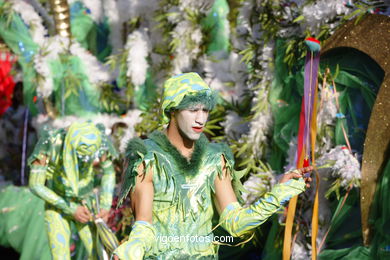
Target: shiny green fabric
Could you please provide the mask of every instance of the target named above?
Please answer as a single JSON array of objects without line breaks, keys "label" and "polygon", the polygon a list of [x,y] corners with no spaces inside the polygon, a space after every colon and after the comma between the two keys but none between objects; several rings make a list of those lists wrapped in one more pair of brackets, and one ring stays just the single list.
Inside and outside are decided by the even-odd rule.
[{"label": "shiny green fabric", "polygon": [[[335,131],[335,144],[338,145],[346,144],[341,127],[342,121],[348,133],[351,148],[361,154],[363,154],[363,145],[371,113],[376,97],[378,91],[384,77],[384,71],[375,61],[365,54],[357,50],[350,48],[338,48],[328,52],[321,57],[321,67],[323,71],[328,67],[330,68],[332,75],[336,75],[335,82],[339,97],[340,110],[345,116],[345,118],[338,118],[336,122]],[[339,69],[337,75],[337,68]]]},{"label": "shiny green fabric", "polygon": [[283,61],[285,48],[283,40],[276,40],[275,75],[269,93],[269,100],[274,121],[274,126],[272,140],[273,144],[270,146],[272,150],[268,160],[273,170],[282,172],[286,155],[289,148],[289,144],[292,138],[297,135],[298,131],[299,117],[304,84],[303,71],[303,63],[301,67],[297,66],[299,69],[294,68],[294,70],[290,73],[287,66]]},{"label": "shiny green fabric", "polygon": [[[355,247],[341,249],[337,250],[326,250],[322,252],[321,253],[318,258],[320,260],[370,260],[374,259],[370,257],[370,249],[362,246],[353,246]],[[373,258],[376,259],[378,258]]]},{"label": "shiny green fabric", "polygon": [[248,207],[241,207],[237,201],[228,205],[222,213],[220,219],[221,226],[232,235],[238,237],[254,231],[254,228],[259,226],[267,220],[271,216],[279,210],[293,197],[305,191],[306,185],[302,177],[298,180],[293,179],[283,183],[279,183],[274,186],[272,190],[268,192],[260,199]]},{"label": "shiny green fabric", "polygon": [[[51,260],[50,248],[46,231],[46,227],[44,219],[45,202],[36,196],[26,187],[19,187],[10,185],[5,187],[0,187],[0,245],[3,247],[11,247],[20,254],[20,260]],[[76,245],[77,251],[72,253],[72,259],[84,260],[86,256],[86,251],[81,241],[76,239],[72,235],[71,243]],[[75,233],[76,229],[73,223],[71,224],[72,233]]]},{"label": "shiny green fabric", "polygon": [[89,39],[88,39],[91,32],[93,32],[95,24],[91,16],[87,13],[86,9],[83,5],[82,3],[77,1],[77,2],[72,3],[70,7],[71,19],[70,18],[71,24],[71,33],[74,38],[86,49],[88,49],[89,45]]},{"label": "shiny green fabric", "polygon": [[44,222],[44,201],[34,195],[25,187],[8,186],[0,189],[0,245],[4,247],[10,247],[16,250],[20,255],[20,260],[50,260],[51,258],[49,245]]},{"label": "shiny green fabric", "polygon": [[155,238],[155,230],[154,226],[145,221],[136,221],[132,227],[132,231],[127,241],[118,247],[113,253],[121,259],[142,260],[146,252],[150,251],[156,242]]},{"label": "shiny green fabric", "polygon": [[[359,205],[360,201],[360,194],[357,188],[351,190],[341,210],[340,209],[342,202],[346,195],[342,195],[338,201],[335,196],[329,197],[330,208],[333,213],[330,230],[326,239],[325,244],[321,253],[321,255],[323,251],[324,253],[328,250],[338,250],[346,248],[352,249],[352,247],[357,246],[362,246],[363,244],[361,226],[360,209]],[[335,212],[339,212],[336,216]]]},{"label": "shiny green fabric", "polygon": [[[92,182],[93,175],[92,172],[93,167],[92,163],[96,156],[101,144],[101,134],[94,124],[89,122],[83,123],[74,122],[69,128],[65,137],[62,152],[62,159],[65,175],[63,175],[63,181],[70,189],[66,191],[66,196],[71,197],[77,197],[79,190],[79,186],[84,187],[84,183]],[[84,171],[79,171],[79,165],[85,165]],[[84,176],[84,180],[80,180],[82,176]],[[87,162],[82,163],[85,159]]]}]

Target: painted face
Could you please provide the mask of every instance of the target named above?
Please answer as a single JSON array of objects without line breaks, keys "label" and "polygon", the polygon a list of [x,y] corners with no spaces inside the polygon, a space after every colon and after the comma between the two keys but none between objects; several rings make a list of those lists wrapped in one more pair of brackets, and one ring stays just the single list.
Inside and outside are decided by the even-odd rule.
[{"label": "painted face", "polygon": [[194,141],[199,139],[208,118],[209,111],[205,108],[203,104],[197,104],[187,109],[181,110],[175,112],[175,116],[178,128],[181,134],[189,139]]}]

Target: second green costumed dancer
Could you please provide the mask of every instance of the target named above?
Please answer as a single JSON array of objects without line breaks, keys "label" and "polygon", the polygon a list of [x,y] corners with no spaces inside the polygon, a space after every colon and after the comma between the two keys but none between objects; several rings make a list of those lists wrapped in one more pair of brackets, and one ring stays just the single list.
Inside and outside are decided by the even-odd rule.
[{"label": "second green costumed dancer", "polygon": [[32,192],[45,201],[45,219],[52,257],[54,259],[71,259],[70,252],[71,222],[75,223],[76,228],[88,254],[88,259],[96,259],[96,253],[93,242],[94,238],[90,228],[91,212],[83,203],[93,197],[93,192],[95,180],[94,166],[100,165],[103,173],[100,185],[100,212],[96,217],[107,221],[112,201],[115,184],[115,172],[112,162],[117,155],[116,151],[108,138],[104,133],[103,129],[100,129],[92,123],[81,123],[75,122],[68,128],[48,131],[42,135],[29,159],[31,170],[29,180],[29,186]]}]

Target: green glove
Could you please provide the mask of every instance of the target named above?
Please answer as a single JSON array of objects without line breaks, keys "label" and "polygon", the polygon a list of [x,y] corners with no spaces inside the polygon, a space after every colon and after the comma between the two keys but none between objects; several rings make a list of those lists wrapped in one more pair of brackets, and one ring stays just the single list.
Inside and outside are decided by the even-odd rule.
[{"label": "green glove", "polygon": [[155,237],[156,233],[155,229],[152,225],[145,221],[136,221],[133,226],[128,240],[117,248],[113,253],[115,255],[119,257],[119,259],[123,260],[127,259],[132,260],[139,260],[137,259],[143,260],[145,252],[150,251],[153,246],[155,242]]},{"label": "green glove", "polygon": [[263,198],[260,199],[249,207],[242,208],[238,202],[234,202],[228,205],[223,211],[220,217],[220,225],[233,236],[238,237],[248,233],[251,230],[265,222],[268,218],[276,212],[293,197],[299,194],[305,190],[306,185],[303,179],[301,178],[298,180],[292,179],[286,182],[275,185],[271,191],[266,193]]}]

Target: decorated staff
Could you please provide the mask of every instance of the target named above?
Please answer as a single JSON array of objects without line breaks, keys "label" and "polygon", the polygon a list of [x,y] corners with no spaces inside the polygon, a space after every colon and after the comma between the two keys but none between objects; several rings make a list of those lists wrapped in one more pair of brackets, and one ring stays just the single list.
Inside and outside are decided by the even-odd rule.
[{"label": "decorated staff", "polygon": [[[317,101],[317,85],[320,51],[320,42],[314,38],[307,38],[305,42],[308,48],[305,63],[304,95],[302,99],[298,137],[298,145],[296,155],[296,168],[307,167],[310,165],[310,153],[311,155],[311,164],[315,166],[314,157],[314,152],[316,133]],[[291,239],[292,229],[297,201],[297,196],[290,200],[287,215],[283,249],[283,259],[285,260],[290,259],[291,253]],[[316,240],[318,229],[318,197],[319,177],[316,172],[316,190],[313,213],[312,224],[312,259],[316,259]]]},{"label": "decorated staff", "polygon": [[69,7],[67,0],[50,0],[50,5],[54,15],[56,32],[61,36],[69,39],[71,36],[70,20]]}]

